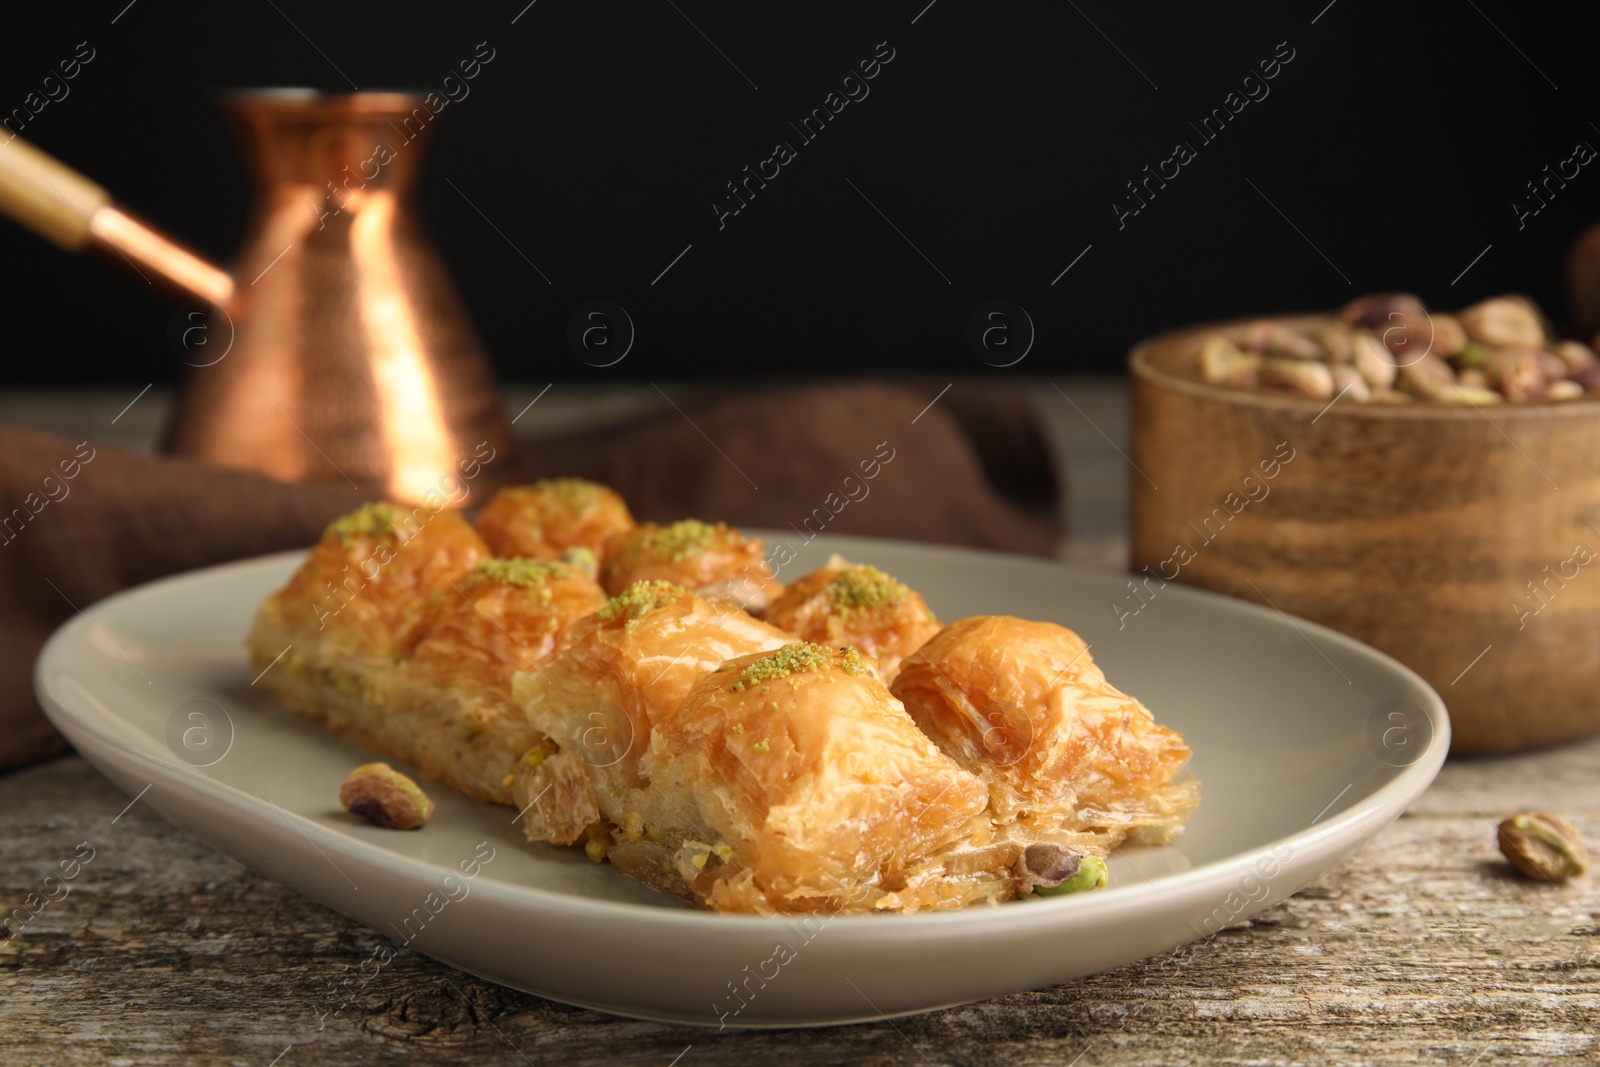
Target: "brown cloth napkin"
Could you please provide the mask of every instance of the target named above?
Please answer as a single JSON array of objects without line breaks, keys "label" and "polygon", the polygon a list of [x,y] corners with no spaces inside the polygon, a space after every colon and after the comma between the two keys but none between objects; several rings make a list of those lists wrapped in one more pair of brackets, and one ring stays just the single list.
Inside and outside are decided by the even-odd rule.
[{"label": "brown cloth napkin", "polygon": [[[1060,489],[1047,443],[1028,401],[1018,394],[959,384],[931,405],[938,387],[860,383],[708,394],[620,424],[518,442],[522,478],[577,474],[618,489],[641,520],[669,521],[690,516],[742,525],[893,537],[1052,556],[1058,546]],[[0,768],[21,766],[67,747],[40,712],[32,690],[32,665],[49,633],[79,610],[120,589],[181,571],[311,544],[330,520],[371,497],[344,484],[289,485],[180,458],[138,455],[10,427],[0,427]]]}]

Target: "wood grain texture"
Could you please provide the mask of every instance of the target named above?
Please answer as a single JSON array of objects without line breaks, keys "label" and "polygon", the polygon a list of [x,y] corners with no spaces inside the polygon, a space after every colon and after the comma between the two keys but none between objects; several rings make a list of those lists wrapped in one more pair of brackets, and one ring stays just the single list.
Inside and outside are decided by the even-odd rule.
[{"label": "wood grain texture", "polygon": [[111,199],[103,188],[37,148],[13,136],[0,144],[0,212],[69,251],[79,251],[89,242],[92,216]]},{"label": "wood grain texture", "polygon": [[326,987],[370,957],[381,936],[243,868],[165,823],[124,796],[78,758],[69,757],[0,779],[4,855],[0,899],[14,909],[85,840],[96,852],[61,896],[0,947],[0,1064],[33,1065],[218,1063],[286,1067],[358,1064],[614,1064],[701,1067],[756,1063],[925,1065],[1016,1064],[1448,1064],[1593,1063],[1600,1054],[1600,875],[1556,888],[1511,875],[1494,844],[1494,822],[1516,809],[1541,808],[1566,814],[1593,843],[1600,842],[1600,740],[1534,755],[1452,763],[1410,812],[1345,864],[1281,905],[1206,942],[1079,982],[881,1024],[814,1030],[735,1033],[623,1020],[505,990],[405,950],[337,1014],[317,1014]]},{"label": "wood grain texture", "polygon": [[[1535,402],[1479,408],[1435,403],[1374,404],[1225,389],[1198,382],[1187,367],[1206,335],[1241,332],[1240,323],[1163,334],[1132,355],[1132,459],[1130,548],[1132,570],[1221,591],[1330,626],[1394,656],[1426,678],[1447,699],[1456,753],[1507,751],[1561,742],[1600,732],[1600,519],[1600,401]],[[1309,317],[1286,320],[1293,327],[1328,321]]]}]

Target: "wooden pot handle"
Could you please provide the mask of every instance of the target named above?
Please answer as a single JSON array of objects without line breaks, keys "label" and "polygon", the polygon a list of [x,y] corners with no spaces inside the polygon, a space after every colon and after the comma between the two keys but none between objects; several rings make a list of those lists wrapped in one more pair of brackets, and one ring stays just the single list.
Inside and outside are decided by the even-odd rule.
[{"label": "wooden pot handle", "polygon": [[148,283],[150,272],[179,292],[210,304],[225,305],[234,290],[230,275],[120,209],[102,187],[24,141],[14,138],[0,143],[0,212],[67,250],[75,253],[90,248],[113,250]]},{"label": "wooden pot handle", "polygon": [[99,209],[110,202],[110,196],[102,187],[36,148],[16,137],[0,144],[0,212],[69,251],[82,251],[91,239],[90,220]]}]

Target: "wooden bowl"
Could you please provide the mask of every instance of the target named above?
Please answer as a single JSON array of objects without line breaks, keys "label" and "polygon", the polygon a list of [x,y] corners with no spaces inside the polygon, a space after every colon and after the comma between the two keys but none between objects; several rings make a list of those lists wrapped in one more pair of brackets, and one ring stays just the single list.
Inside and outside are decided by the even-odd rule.
[{"label": "wooden bowl", "polygon": [[[1132,351],[1131,564],[1136,586],[1122,610],[1153,602],[1162,580],[1178,580],[1254,601],[1328,625],[1392,655],[1421,674],[1444,698],[1452,718],[1453,754],[1500,752],[1569,741],[1600,730],[1600,401],[1586,399],[1477,407],[1424,403],[1388,405],[1226,389],[1201,382],[1193,366],[1204,337],[1219,332],[1239,340],[1244,322],[1188,328],[1148,339]],[[1285,320],[1294,328],[1313,328],[1334,321],[1329,315]]]}]

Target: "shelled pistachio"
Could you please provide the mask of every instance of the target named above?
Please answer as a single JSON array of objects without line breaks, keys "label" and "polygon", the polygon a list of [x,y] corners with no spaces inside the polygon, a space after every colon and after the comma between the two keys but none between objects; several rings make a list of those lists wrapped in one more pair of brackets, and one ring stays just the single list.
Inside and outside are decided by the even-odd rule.
[{"label": "shelled pistachio", "polygon": [[1588,852],[1576,828],[1561,816],[1545,812],[1523,812],[1506,819],[1498,825],[1497,839],[1501,851],[1513,868],[1528,878],[1556,883],[1584,874],[1589,866]]}]

